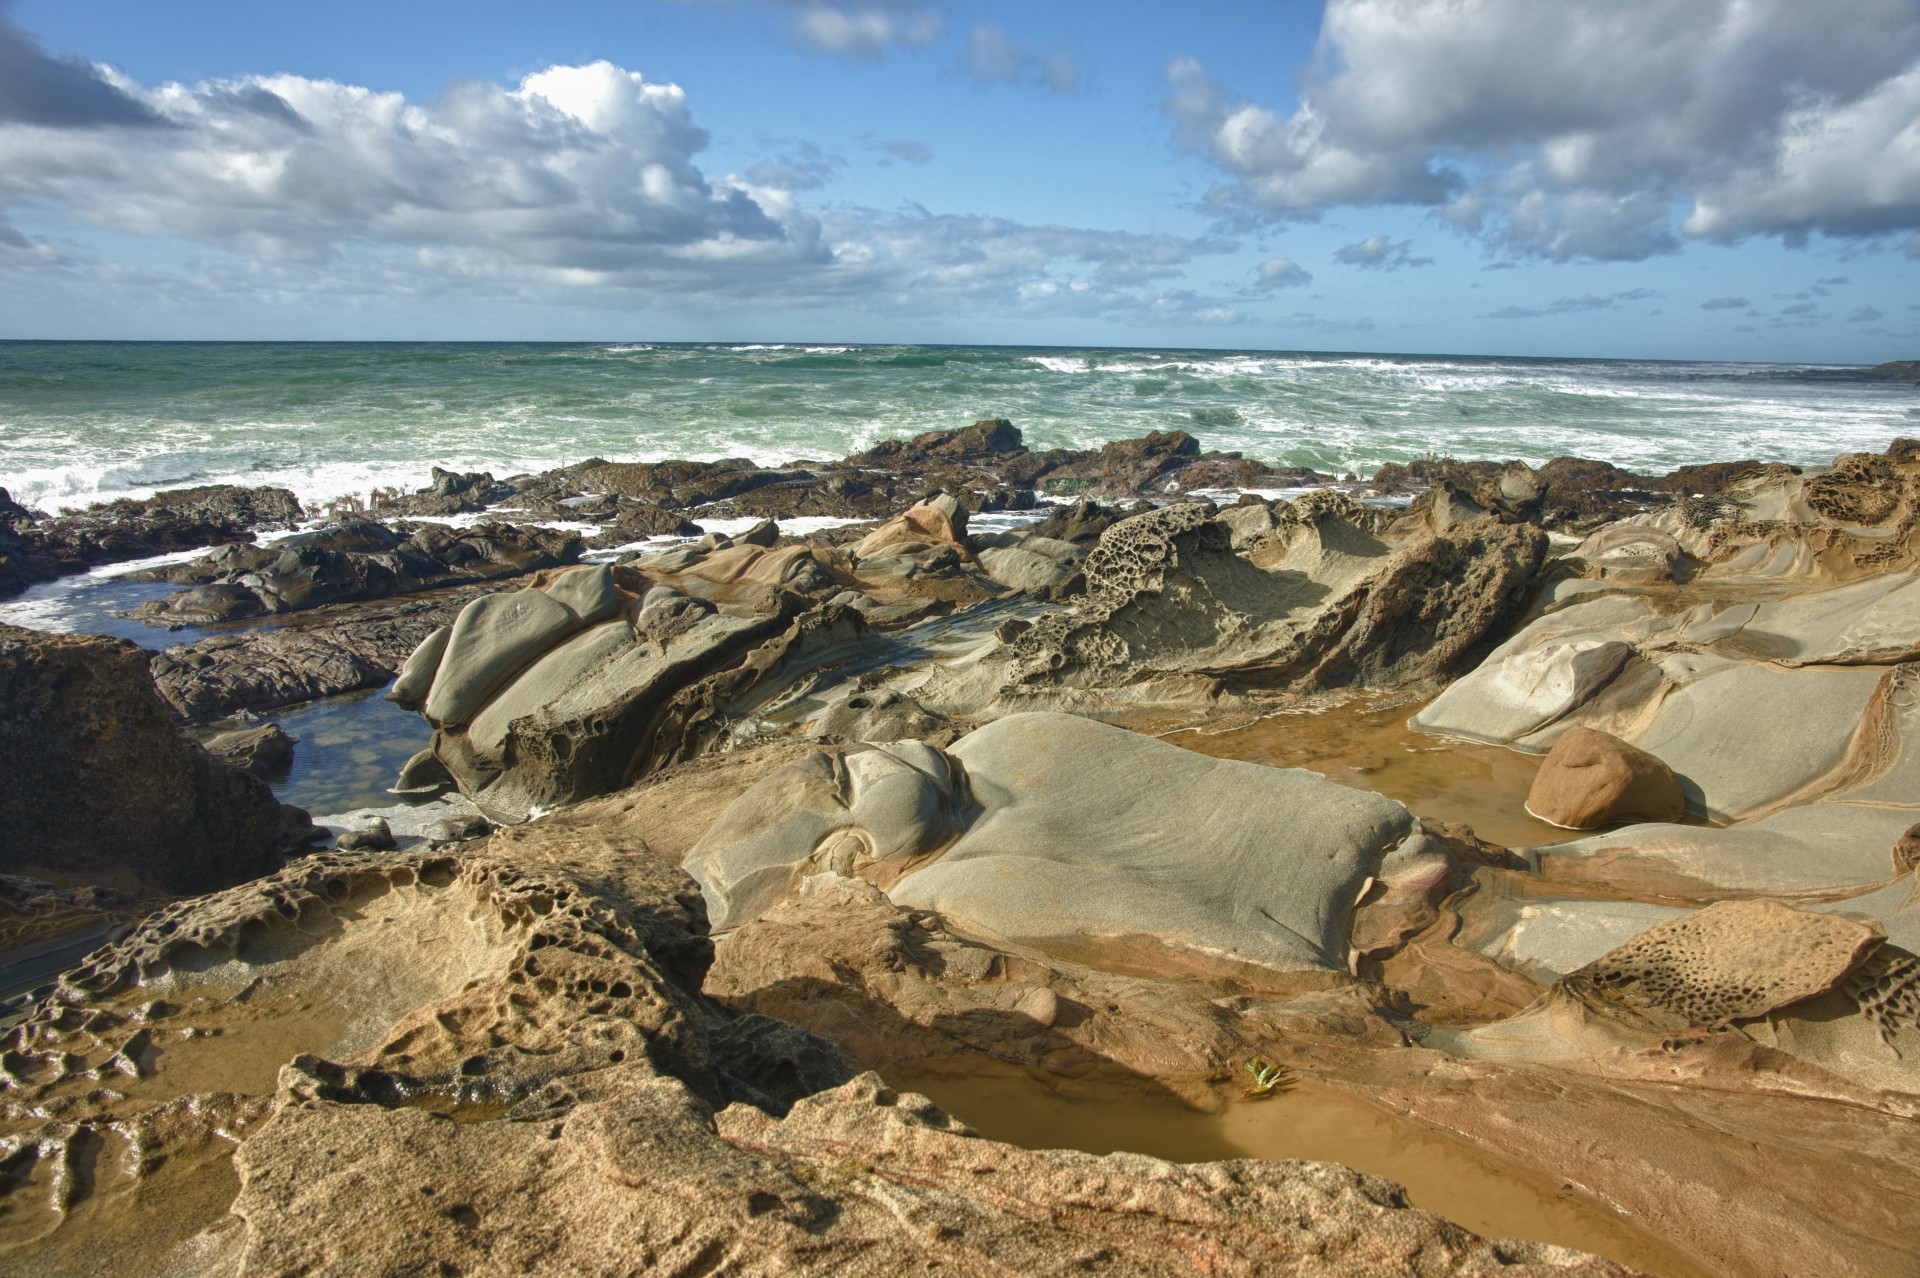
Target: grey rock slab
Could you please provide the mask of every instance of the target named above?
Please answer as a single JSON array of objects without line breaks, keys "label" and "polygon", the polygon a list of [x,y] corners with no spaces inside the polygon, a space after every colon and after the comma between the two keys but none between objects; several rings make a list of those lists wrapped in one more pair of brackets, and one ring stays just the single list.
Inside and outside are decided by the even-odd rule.
[{"label": "grey rock slab", "polygon": [[663,640],[651,637],[629,644],[582,672],[547,702],[508,720],[499,761],[503,768],[490,780],[481,779],[490,769],[449,758],[449,767],[490,818],[502,822],[523,820],[537,809],[551,809],[630,784],[636,759],[651,747],[661,706],[695,681],[741,655],[746,648],[779,632],[787,624],[779,617],[708,613],[684,631]]},{"label": "grey rock slab", "polygon": [[393,686],[387,694],[387,699],[407,707],[415,707],[424,702],[433,684],[452,632],[452,626],[442,626],[430,633],[416,648],[403,665]]},{"label": "grey rock slab", "polygon": [[966,919],[1006,937],[1033,942],[1144,938],[1221,958],[1283,970],[1347,969],[1353,905],[1385,856],[1415,825],[1405,807],[1382,796],[1338,786],[1310,772],[1209,758],[1132,732],[1069,715],[1040,713],[1006,716],[964,738],[950,750],[964,765],[982,815],[941,859],[901,880],[888,893],[897,903]]},{"label": "grey rock slab", "polygon": [[1669,692],[1650,725],[1631,742],[1662,759],[1679,777],[1691,807],[1719,819],[1739,816],[1786,798],[1834,770],[1847,755],[1852,737],[1883,672],[1869,668],[1779,670],[1746,666],[1717,671]]},{"label": "grey rock slab", "polygon": [[425,704],[426,717],[443,726],[463,725],[510,676],[579,626],[574,612],[542,591],[529,589],[483,596],[465,607],[453,624],[445,652]]},{"label": "grey rock slab", "polygon": [[1619,671],[1634,649],[1622,640],[1587,639],[1546,644],[1485,662],[1468,676],[1455,682],[1411,719],[1412,726],[1423,731],[1505,743],[1534,732],[1582,704]]},{"label": "grey rock slab", "polygon": [[566,606],[576,617],[581,625],[595,625],[612,617],[622,608],[623,600],[615,584],[611,565],[598,565],[570,570],[558,575],[544,590],[547,595]]},{"label": "grey rock slab", "polygon": [[1907,658],[1920,648],[1920,577],[1909,573],[1897,576],[1877,577],[1809,595],[1759,605],[1737,640],[1760,657],[1800,663],[1889,662]]},{"label": "grey rock slab", "polygon": [[1683,908],[1632,901],[1573,899],[1518,900],[1509,898],[1483,901],[1474,897],[1462,910],[1463,923],[1458,942],[1495,961],[1547,984],[1594,961],[1651,926],[1691,912]]},{"label": "grey rock slab", "polygon": [[980,550],[978,558],[982,566],[993,579],[1016,590],[1031,593],[1044,593],[1066,578],[1070,570],[1058,560],[1020,547]]},{"label": "grey rock slab", "polygon": [[1017,541],[1018,548],[1052,559],[1062,564],[1071,565],[1081,562],[1087,556],[1084,548],[1060,539],[1039,535],[1029,535]]},{"label": "grey rock slab", "polygon": [[921,742],[904,740],[855,751],[813,753],[771,774],[726,808],[713,826],[692,848],[682,866],[701,884],[714,930],[725,930],[751,920],[780,901],[797,881],[814,873],[858,874],[882,878],[949,843],[961,828],[959,795],[945,754]]},{"label": "grey rock slab", "polygon": [[468,725],[467,736],[475,749],[484,754],[496,754],[504,743],[509,725],[516,719],[554,703],[576,680],[634,646],[634,632],[624,618],[601,623],[569,638],[533,662],[487,703]]},{"label": "grey rock slab", "polygon": [[1879,922],[1886,933],[1888,942],[1912,953],[1920,954],[1920,882],[1910,873],[1873,892],[1809,908],[1870,918]]},{"label": "grey rock slab", "polygon": [[1724,890],[1786,894],[1834,891],[1883,883],[1894,873],[1890,850],[1895,840],[1914,822],[1914,810],[1840,802],[1804,805],[1724,828],[1668,824],[1646,824],[1550,846],[1539,853],[1543,871],[1556,859],[1603,860],[1675,873]]}]

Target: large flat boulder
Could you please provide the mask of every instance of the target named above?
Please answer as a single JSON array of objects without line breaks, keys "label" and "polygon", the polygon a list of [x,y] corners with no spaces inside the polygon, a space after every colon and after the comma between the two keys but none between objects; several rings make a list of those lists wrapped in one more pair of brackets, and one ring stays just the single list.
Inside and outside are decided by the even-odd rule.
[{"label": "large flat boulder", "polygon": [[1171,961],[1282,971],[1349,971],[1354,909],[1370,879],[1390,877],[1390,861],[1422,840],[1407,809],[1381,796],[1337,786],[1312,773],[1215,759],[1091,720],[1057,713],[1009,715],[975,731],[945,752],[907,742],[849,752],[824,752],[770,776],[728,807],[684,862],[703,887],[718,927],[737,927],[784,899],[811,875],[829,871],[875,881],[898,904],[929,909],[995,935],[1064,952],[1100,954],[1107,963]]}]

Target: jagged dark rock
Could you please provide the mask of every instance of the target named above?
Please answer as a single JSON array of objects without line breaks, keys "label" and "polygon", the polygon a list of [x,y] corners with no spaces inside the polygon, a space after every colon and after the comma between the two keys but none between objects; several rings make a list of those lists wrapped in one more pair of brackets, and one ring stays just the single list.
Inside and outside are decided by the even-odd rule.
[{"label": "jagged dark rock", "polygon": [[218,485],[160,492],[149,498],[101,503],[74,514],[42,518],[12,503],[0,522],[0,598],[12,597],[30,585],[101,565],[247,539],[252,532],[293,528],[303,514],[292,493],[279,488]]},{"label": "jagged dark rock", "polygon": [[193,588],[135,608],[133,616],[164,624],[202,624],[297,612],[320,606],[367,600],[478,581],[489,581],[577,562],[584,548],[579,534],[489,521],[463,530],[434,525],[396,530],[375,522],[352,522],[289,537],[267,546],[230,546],[196,560],[133,574],[137,579],[193,584]]}]

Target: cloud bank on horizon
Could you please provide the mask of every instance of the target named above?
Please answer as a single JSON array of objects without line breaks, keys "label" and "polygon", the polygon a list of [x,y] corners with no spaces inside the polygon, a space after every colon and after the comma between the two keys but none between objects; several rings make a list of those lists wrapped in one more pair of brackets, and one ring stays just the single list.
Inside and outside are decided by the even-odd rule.
[{"label": "cloud bank on horizon", "polygon": [[1220,210],[1280,220],[1317,218],[1341,206],[1402,205],[1425,208],[1504,253],[1552,259],[1638,260],[1679,250],[1682,237],[1729,243],[1751,236],[1776,236],[1796,246],[1815,233],[1846,240],[1905,234],[1904,252],[1920,258],[1920,8],[1909,0],[1602,0],[1542,5],[1533,0],[1331,0],[1297,108],[1286,114],[1235,95],[1190,57],[1171,64],[1169,106],[1184,141],[1209,157],[1227,175],[1206,196]]},{"label": "cloud bank on horizon", "polygon": [[[1102,219],[994,213],[995,198],[1045,206],[1028,177],[1054,163],[1045,130],[998,145],[1032,152],[1000,182],[965,136],[930,145],[877,112],[857,138],[755,134],[753,163],[717,163],[692,90],[609,58],[548,64],[507,84],[479,74],[424,96],[287,71],[148,83],[110,65],[50,51],[0,0],[0,275],[18,301],[0,333],[26,337],[51,300],[112,301],[198,316],[202,326],[382,302],[425,326],[480,301],[508,315],[636,313],[720,331],[771,314],[845,327],[887,324],[921,340],[1193,341],[1213,345],[1290,345],[1314,330],[1417,349],[1484,319],[1603,324],[1609,314],[1682,316],[1792,334],[1844,325],[1894,345],[1920,338],[1920,314],[1886,291],[1840,298],[1891,272],[1920,283],[1920,5],[1911,0],[1608,0],[1329,0],[1300,52],[1298,84],[1236,84],[1209,64],[1235,58],[1228,47],[1164,58],[1115,97],[1124,48],[1103,46],[1094,62],[1053,32],[988,24],[963,0],[684,0],[664,7],[752,18],[822,76],[882,77],[916,64],[913,94],[1023,95],[1067,122],[1141,97],[1165,154],[1115,171]],[[1726,248],[1759,261],[1765,243],[1769,289],[1725,268],[1689,296],[1632,264]],[[948,159],[965,178],[943,210],[883,182],[934,181]],[[1860,282],[1827,273],[1833,256],[1870,258]],[[768,85],[766,123],[785,129],[784,88]],[[1206,45],[1203,22],[1169,29]]]}]

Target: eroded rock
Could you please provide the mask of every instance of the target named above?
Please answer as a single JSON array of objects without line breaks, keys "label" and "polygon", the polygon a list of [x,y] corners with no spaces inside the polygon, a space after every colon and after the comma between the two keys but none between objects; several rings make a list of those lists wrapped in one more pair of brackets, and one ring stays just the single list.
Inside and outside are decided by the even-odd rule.
[{"label": "eroded rock", "polygon": [[817,872],[859,876],[884,888],[895,903],[967,921],[985,932],[1092,962],[1165,962],[1180,966],[1347,972],[1353,910],[1367,881],[1392,874],[1387,863],[1415,831],[1411,815],[1391,800],[1331,784],[1311,773],[1217,760],[1082,718],[1054,713],[1007,716],[969,734],[944,753],[914,741],[813,755],[770,775],[725,810],[684,862],[706,893],[716,928],[733,928],[767,911]]},{"label": "eroded rock", "polygon": [[351,522],[282,539],[266,546],[232,545],[196,561],[134,573],[137,579],[193,583],[193,588],[137,608],[132,615],[163,624],[199,624],[286,613],[519,575],[577,561],[583,548],[578,534],[489,522],[462,530],[429,525],[408,535],[374,522]]},{"label": "eroded rock", "polygon": [[183,736],[148,674],[148,654],[129,642],[89,636],[55,635],[0,625],[0,853],[5,871],[71,884],[91,883],[174,892],[203,891],[277,869],[281,810],[265,783],[222,762]]}]

